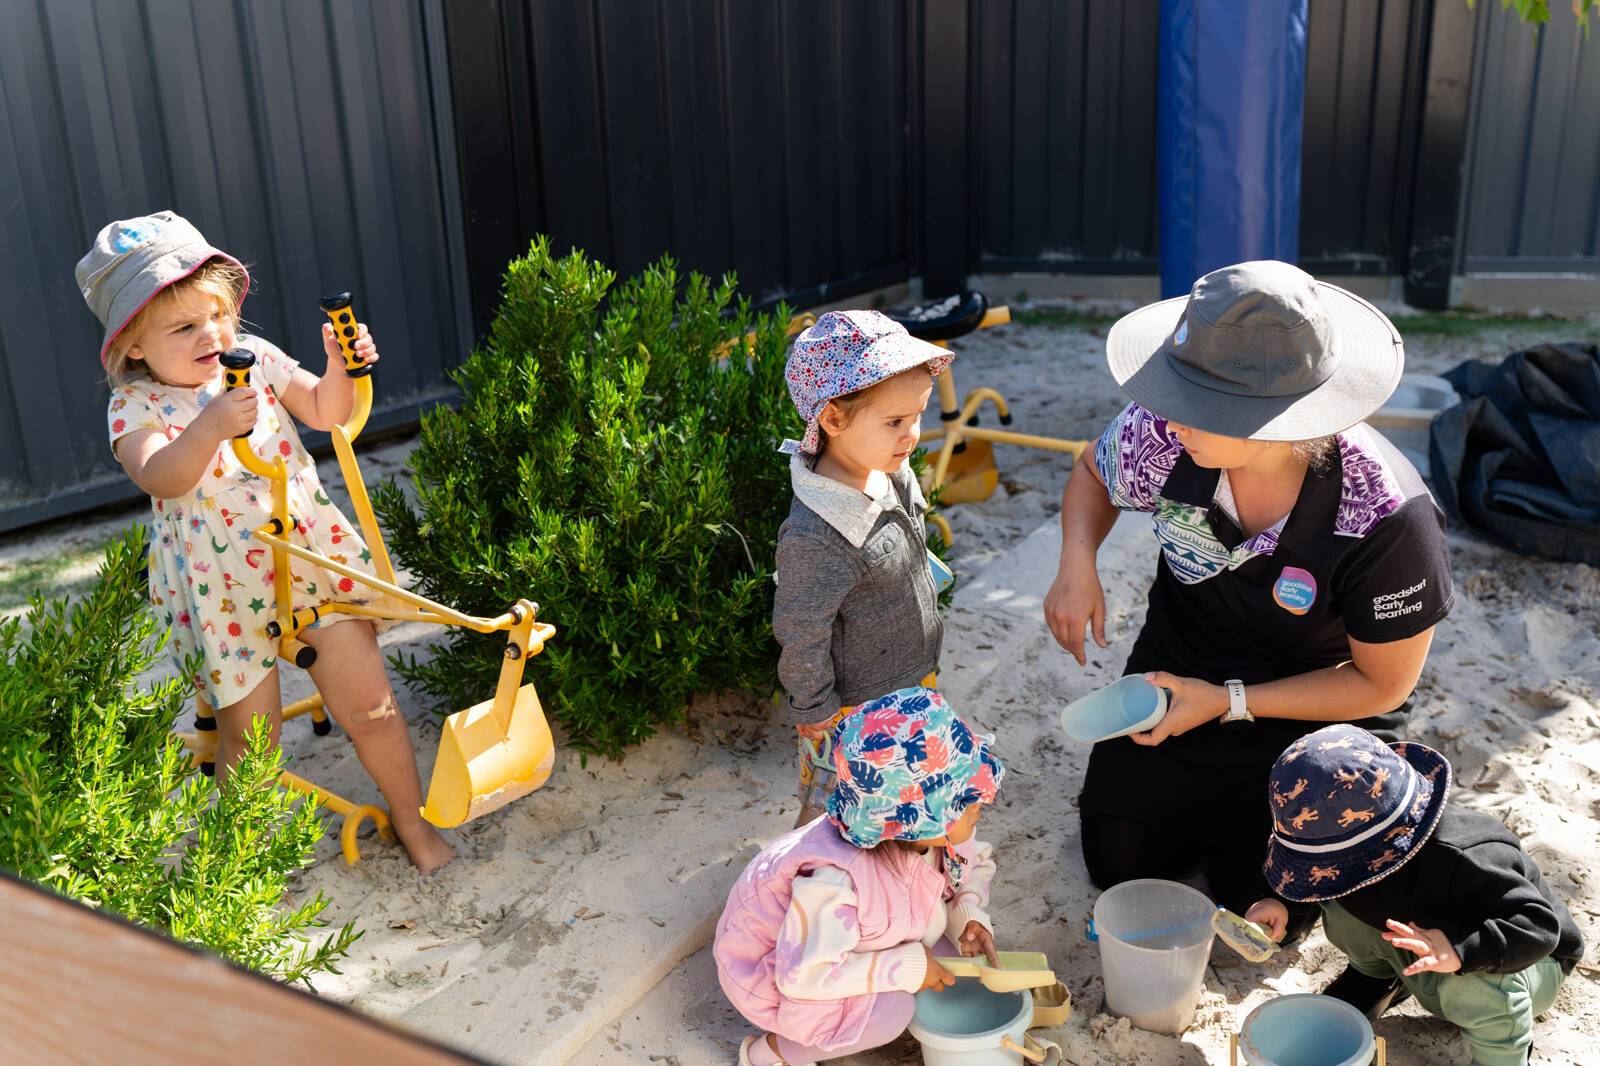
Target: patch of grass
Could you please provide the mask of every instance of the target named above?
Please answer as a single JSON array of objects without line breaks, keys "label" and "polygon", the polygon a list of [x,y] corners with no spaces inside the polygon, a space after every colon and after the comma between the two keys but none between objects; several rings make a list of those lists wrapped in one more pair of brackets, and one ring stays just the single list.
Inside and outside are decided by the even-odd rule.
[{"label": "patch of grass", "polygon": [[1546,314],[1498,314],[1463,308],[1444,312],[1432,312],[1395,316],[1392,320],[1403,336],[1472,336],[1491,329],[1548,329],[1589,338],[1600,338],[1600,328],[1585,320]]},{"label": "patch of grass", "polygon": [[1027,309],[1013,309],[1012,320],[1023,325],[1079,328],[1083,329],[1106,328],[1115,323],[1121,316],[1117,314],[1080,310],[1072,308],[1044,306]]},{"label": "patch of grass", "polygon": [[78,595],[94,584],[96,567],[109,542],[70,547],[52,555],[21,559],[14,563],[0,563],[0,615],[8,614],[27,605],[31,596],[38,592],[48,597]]}]

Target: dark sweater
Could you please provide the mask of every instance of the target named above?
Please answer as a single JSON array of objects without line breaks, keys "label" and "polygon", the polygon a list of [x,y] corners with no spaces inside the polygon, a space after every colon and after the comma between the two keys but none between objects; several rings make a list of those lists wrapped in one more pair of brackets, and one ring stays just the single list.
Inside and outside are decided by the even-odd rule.
[{"label": "dark sweater", "polygon": [[795,500],[779,531],[772,629],[781,647],[778,670],[791,722],[824,723],[844,705],[854,705],[917,684],[938,669],[944,625],[937,611],[937,592],[929,569],[924,520],[927,505],[908,462],[892,474],[877,499],[814,472],[806,461],[796,456],[790,464]]},{"label": "dark sweater", "polygon": [[1548,889],[1535,862],[1521,848],[1520,840],[1495,817],[1447,804],[1435,831],[1415,856],[1384,879],[1337,900],[1348,912],[1375,929],[1387,930],[1387,918],[1444,931],[1461,960],[1461,972],[1514,973],[1550,956],[1569,974],[1585,950],[1582,938],[1566,906]]}]

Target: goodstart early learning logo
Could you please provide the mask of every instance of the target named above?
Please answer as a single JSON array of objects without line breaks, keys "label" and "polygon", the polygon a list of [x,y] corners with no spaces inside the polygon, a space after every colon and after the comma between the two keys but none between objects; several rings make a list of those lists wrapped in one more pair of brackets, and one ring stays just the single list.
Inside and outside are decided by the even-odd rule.
[{"label": "goodstart early learning logo", "polygon": [[1315,601],[1317,588],[1315,577],[1306,570],[1295,567],[1285,567],[1273,588],[1273,598],[1279,606],[1295,615],[1305,615]]}]

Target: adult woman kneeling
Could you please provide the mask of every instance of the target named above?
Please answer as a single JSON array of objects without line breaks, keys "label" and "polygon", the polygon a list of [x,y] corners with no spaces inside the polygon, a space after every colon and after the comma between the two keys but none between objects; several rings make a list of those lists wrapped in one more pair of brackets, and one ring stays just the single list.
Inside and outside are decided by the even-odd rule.
[{"label": "adult woman kneeling", "polygon": [[[1286,263],[1243,263],[1202,276],[1188,297],[1148,305],[1118,321],[1107,338],[1109,368],[1131,402],[1073,471],[1063,497],[1063,556],[1044,609],[1054,637],[1083,664],[1086,625],[1103,648],[1105,605],[1095,555],[1120,510],[1149,512],[1160,551],[1145,622],[1125,666],[1170,691],[1166,716],[1147,732],[1100,743],[1092,750],[1080,802],[1083,855],[1091,878],[1100,888],[1140,877],[1181,879],[1203,869],[1216,901],[1240,913],[1267,889],[1261,871],[1269,829],[1268,774],[1275,760],[1294,740],[1331,722],[1352,722],[1396,740],[1437,625],[1453,604],[1443,517],[1412,464],[1362,420],[1384,403],[1400,379],[1404,347],[1394,327],[1377,308]],[[1290,790],[1271,796],[1270,816],[1286,823],[1318,815]],[[1299,929],[1315,917],[1315,908],[1290,908]],[[1350,834],[1373,831],[1351,810]]]}]

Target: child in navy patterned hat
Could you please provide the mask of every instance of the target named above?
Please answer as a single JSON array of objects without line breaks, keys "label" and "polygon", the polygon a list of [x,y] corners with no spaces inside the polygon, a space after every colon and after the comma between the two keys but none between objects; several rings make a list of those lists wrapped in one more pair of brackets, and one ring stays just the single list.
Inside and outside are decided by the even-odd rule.
[{"label": "child in navy patterned hat", "polygon": [[790,395],[807,428],[802,440],[786,440],[779,449],[789,454],[794,501],[778,536],[773,631],[782,648],[778,669],[789,717],[799,733],[801,801],[797,827],[819,816],[833,777],[827,751],[828,730],[855,705],[913,685],[934,685],[943,636],[935,586],[927,559],[924,519],[927,505],[909,465],[934,380],[953,358],[947,350],[913,337],[899,323],[876,311],[828,312],[796,339],[785,370]]},{"label": "child in navy patterned hat", "polygon": [[[1448,805],[1451,770],[1443,755],[1418,743],[1385,744],[1370,733],[1347,723],[1310,733],[1286,749],[1272,768],[1268,800],[1274,824],[1263,872],[1276,894],[1287,901],[1319,903],[1327,938],[1350,958],[1349,968],[1323,992],[1352,1004],[1373,1019],[1411,995],[1430,1012],[1461,1027],[1480,1066],[1510,1066],[1527,1062],[1534,1019],[1551,1008],[1560,985],[1584,952],[1581,937],[1565,905],[1552,894],[1518,839],[1493,816]],[[1268,926],[1281,940],[1289,915],[1280,899],[1263,899],[1251,907],[1245,917]]]}]

